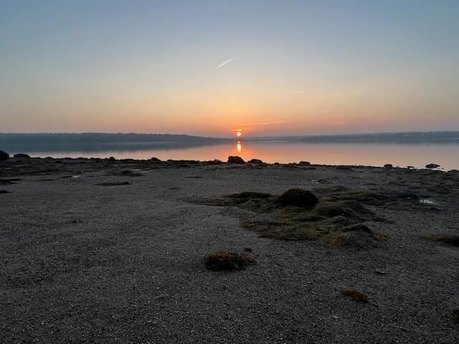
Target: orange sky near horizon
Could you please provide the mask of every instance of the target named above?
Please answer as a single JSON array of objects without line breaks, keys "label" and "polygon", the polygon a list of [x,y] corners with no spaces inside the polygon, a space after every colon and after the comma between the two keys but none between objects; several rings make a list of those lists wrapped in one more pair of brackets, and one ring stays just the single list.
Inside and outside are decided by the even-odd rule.
[{"label": "orange sky near horizon", "polygon": [[248,136],[298,135],[401,131],[459,130],[459,46],[456,39],[459,34],[459,2],[446,2],[440,7],[435,1],[422,3],[413,0],[380,2],[275,2],[251,1],[209,2],[200,0],[181,2],[156,1],[136,3],[120,2],[115,7],[110,0],[34,3],[24,6],[17,2],[7,3],[0,18],[0,39],[2,50],[0,57],[0,132],[102,132],[181,133],[208,136],[233,136],[235,129],[240,128]]}]

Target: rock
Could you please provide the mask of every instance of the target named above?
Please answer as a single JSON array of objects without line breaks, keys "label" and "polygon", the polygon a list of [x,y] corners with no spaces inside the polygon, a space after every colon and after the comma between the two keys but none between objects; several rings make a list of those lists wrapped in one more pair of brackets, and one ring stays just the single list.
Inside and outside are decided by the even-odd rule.
[{"label": "rock", "polygon": [[309,166],[312,164],[310,162],[306,161],[301,161],[300,160],[299,165],[305,166]]},{"label": "rock", "polygon": [[392,169],[393,167],[393,165],[391,164],[386,164],[382,167],[385,169]]},{"label": "rock", "polygon": [[248,161],[249,163],[256,164],[263,164],[263,161],[259,159],[250,159],[252,160]]},{"label": "rock", "polygon": [[318,199],[312,192],[302,189],[294,188],[296,189],[290,189],[282,194],[276,199],[276,203],[282,206],[296,206],[305,208],[310,209],[314,207],[319,201]]},{"label": "rock", "polygon": [[160,159],[156,157],[154,157],[150,158],[150,161],[153,162],[161,162],[161,160]]},{"label": "rock", "polygon": [[7,160],[9,158],[9,154],[5,152],[0,150],[0,160]]},{"label": "rock", "polygon": [[31,157],[27,154],[21,153],[17,153],[19,154],[16,154],[12,157],[17,158],[29,158]]},{"label": "rock", "polygon": [[213,271],[239,271],[250,265],[256,264],[255,258],[245,255],[240,255],[236,253],[232,252],[223,251],[219,251],[208,255],[205,259],[205,264],[207,269]]},{"label": "rock", "polygon": [[372,233],[371,229],[367,226],[361,223],[357,224],[344,227],[340,229],[343,232],[357,232]]},{"label": "rock", "polygon": [[237,156],[229,156],[228,159],[227,163],[240,164],[244,164],[245,162],[241,157]]},{"label": "rock", "polygon": [[350,298],[354,301],[366,303],[368,303],[368,299],[369,299],[367,295],[361,292],[354,289],[347,289],[342,291],[342,294]]},{"label": "rock", "polygon": [[108,161],[116,161],[116,159],[112,156],[108,158]]},{"label": "rock", "polygon": [[425,167],[429,169],[434,169],[440,167],[440,165],[434,163],[429,163],[431,164],[427,164]]},{"label": "rock", "polygon": [[330,217],[343,216],[348,217],[349,210],[346,209],[340,205],[336,203],[332,202],[325,202],[320,204],[319,204],[315,210],[317,214],[321,216]]}]

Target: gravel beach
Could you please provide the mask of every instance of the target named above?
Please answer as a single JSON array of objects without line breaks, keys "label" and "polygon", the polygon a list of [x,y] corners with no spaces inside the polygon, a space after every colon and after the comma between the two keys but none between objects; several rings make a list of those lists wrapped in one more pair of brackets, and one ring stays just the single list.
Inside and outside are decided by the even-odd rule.
[{"label": "gravel beach", "polygon": [[[459,249],[456,244],[459,231],[459,172],[354,166],[323,166],[304,164],[271,165],[260,163],[233,164],[214,162],[137,160],[12,158],[0,162],[0,343],[379,343],[457,343],[459,339]],[[280,224],[277,211],[258,211],[249,207],[253,200],[242,204],[215,203],[228,195],[249,192],[265,193],[276,197],[290,189],[310,190],[320,200],[347,197],[372,216],[360,218],[370,230],[384,238],[371,247],[335,246],[320,237],[314,240],[281,240],[244,227],[243,221]],[[220,250],[249,256],[256,262],[239,271],[210,271],[205,264],[206,256]],[[347,291],[352,290],[367,296],[367,301],[355,299]]]}]

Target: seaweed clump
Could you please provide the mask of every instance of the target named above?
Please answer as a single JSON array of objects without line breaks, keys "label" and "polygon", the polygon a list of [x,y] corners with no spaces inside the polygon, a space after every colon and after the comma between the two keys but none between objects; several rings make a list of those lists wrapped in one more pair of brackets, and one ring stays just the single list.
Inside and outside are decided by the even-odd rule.
[{"label": "seaweed clump", "polygon": [[376,221],[380,220],[374,213],[359,202],[354,200],[329,198],[325,197],[320,199],[310,191],[301,189],[290,189],[278,196],[259,192],[245,192],[229,195],[212,201],[208,204],[220,206],[235,206],[247,210],[259,213],[270,214],[266,216],[261,215],[254,218],[241,218],[241,227],[257,232],[260,236],[282,240],[300,241],[305,240],[321,240],[334,247],[351,247],[364,249],[377,247],[386,237],[373,231],[363,223],[367,221]]},{"label": "seaweed clump", "polygon": [[367,303],[369,299],[367,295],[361,292],[354,289],[346,289],[342,291],[342,295],[346,296],[353,300],[354,301],[358,302]]},{"label": "seaweed clump", "polygon": [[250,265],[256,264],[256,260],[251,256],[238,254],[238,253],[226,251],[219,251],[208,255],[205,259],[205,265],[208,270],[215,271],[239,271],[245,268]]},{"label": "seaweed clump", "polygon": [[429,238],[430,240],[442,242],[446,244],[454,246],[459,247],[459,235],[449,234],[434,234],[436,235],[431,235]]}]

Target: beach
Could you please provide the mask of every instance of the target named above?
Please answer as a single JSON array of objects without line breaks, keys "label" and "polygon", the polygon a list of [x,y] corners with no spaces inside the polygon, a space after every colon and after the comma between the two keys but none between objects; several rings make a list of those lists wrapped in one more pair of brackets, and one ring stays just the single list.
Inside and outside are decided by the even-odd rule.
[{"label": "beach", "polygon": [[[0,262],[0,343],[451,343],[459,341],[458,249],[459,213],[459,172],[387,167],[313,165],[306,162],[288,164],[240,163],[184,161],[92,159],[12,158],[0,162]],[[223,251],[236,253],[249,259],[252,264],[230,271],[213,271],[206,267],[205,260],[210,254]],[[310,191],[319,200],[315,205],[283,204],[279,196],[291,189]]]}]

